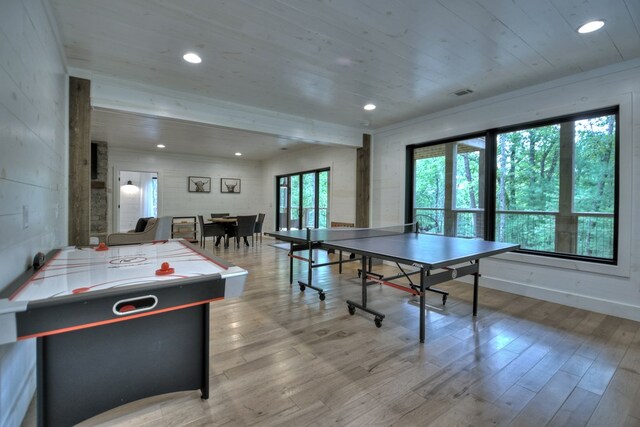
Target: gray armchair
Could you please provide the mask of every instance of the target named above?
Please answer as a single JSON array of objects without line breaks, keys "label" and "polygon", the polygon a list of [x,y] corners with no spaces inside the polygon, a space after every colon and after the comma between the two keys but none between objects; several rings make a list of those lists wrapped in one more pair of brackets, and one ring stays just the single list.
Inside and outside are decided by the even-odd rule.
[{"label": "gray armchair", "polygon": [[112,233],[107,236],[106,241],[106,245],[111,246],[132,244],[143,243],[147,243],[155,241],[168,240],[171,236],[171,230],[172,216],[165,216],[158,218],[153,218],[149,219],[144,230],[140,232]]}]

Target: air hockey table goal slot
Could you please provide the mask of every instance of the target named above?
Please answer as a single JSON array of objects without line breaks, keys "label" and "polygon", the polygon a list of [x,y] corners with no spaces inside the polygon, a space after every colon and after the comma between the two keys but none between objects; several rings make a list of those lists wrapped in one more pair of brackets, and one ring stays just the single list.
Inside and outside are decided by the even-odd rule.
[{"label": "air hockey table goal slot", "polygon": [[157,306],[158,302],[158,298],[153,295],[148,295],[139,297],[120,300],[113,305],[113,313],[119,316],[129,315],[151,310]]}]

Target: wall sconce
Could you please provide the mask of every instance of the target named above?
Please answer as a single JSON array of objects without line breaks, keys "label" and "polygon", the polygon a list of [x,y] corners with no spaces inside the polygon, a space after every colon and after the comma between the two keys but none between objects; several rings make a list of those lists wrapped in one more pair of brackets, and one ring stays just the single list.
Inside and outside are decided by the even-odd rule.
[{"label": "wall sconce", "polygon": [[121,192],[125,193],[126,194],[133,194],[137,192],[138,191],[138,187],[134,185],[133,184],[131,180],[128,180],[126,184],[121,187]]}]

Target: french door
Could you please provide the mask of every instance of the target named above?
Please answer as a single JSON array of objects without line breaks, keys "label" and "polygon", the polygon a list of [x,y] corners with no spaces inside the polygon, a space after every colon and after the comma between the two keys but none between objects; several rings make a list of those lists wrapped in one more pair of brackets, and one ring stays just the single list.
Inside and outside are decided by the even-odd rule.
[{"label": "french door", "polygon": [[276,228],[280,230],[286,230],[312,228],[327,228],[329,213],[329,169],[314,170],[285,175],[276,176],[277,188],[277,208],[278,214]]}]

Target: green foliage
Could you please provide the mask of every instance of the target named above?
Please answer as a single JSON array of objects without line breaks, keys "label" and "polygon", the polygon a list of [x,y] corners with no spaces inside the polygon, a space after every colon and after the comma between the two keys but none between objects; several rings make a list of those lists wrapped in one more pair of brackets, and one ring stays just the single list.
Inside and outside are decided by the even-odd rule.
[{"label": "green foliage", "polygon": [[497,163],[498,167],[497,174],[498,183],[497,188],[497,210],[540,211],[548,212],[558,210],[558,199],[559,177],[558,168],[560,132],[560,125],[552,125],[543,127],[507,133],[499,135],[497,151],[498,155]]},{"label": "green foliage", "polygon": [[578,212],[614,213],[615,174],[615,158],[614,154],[615,136],[615,121],[613,116],[606,116],[588,120],[583,120],[576,122],[575,148],[574,210]]},{"label": "green foliage", "polygon": [[444,208],[445,186],[445,170],[444,168],[445,160],[444,156],[417,160],[415,163],[415,197],[414,206],[419,207]]}]

